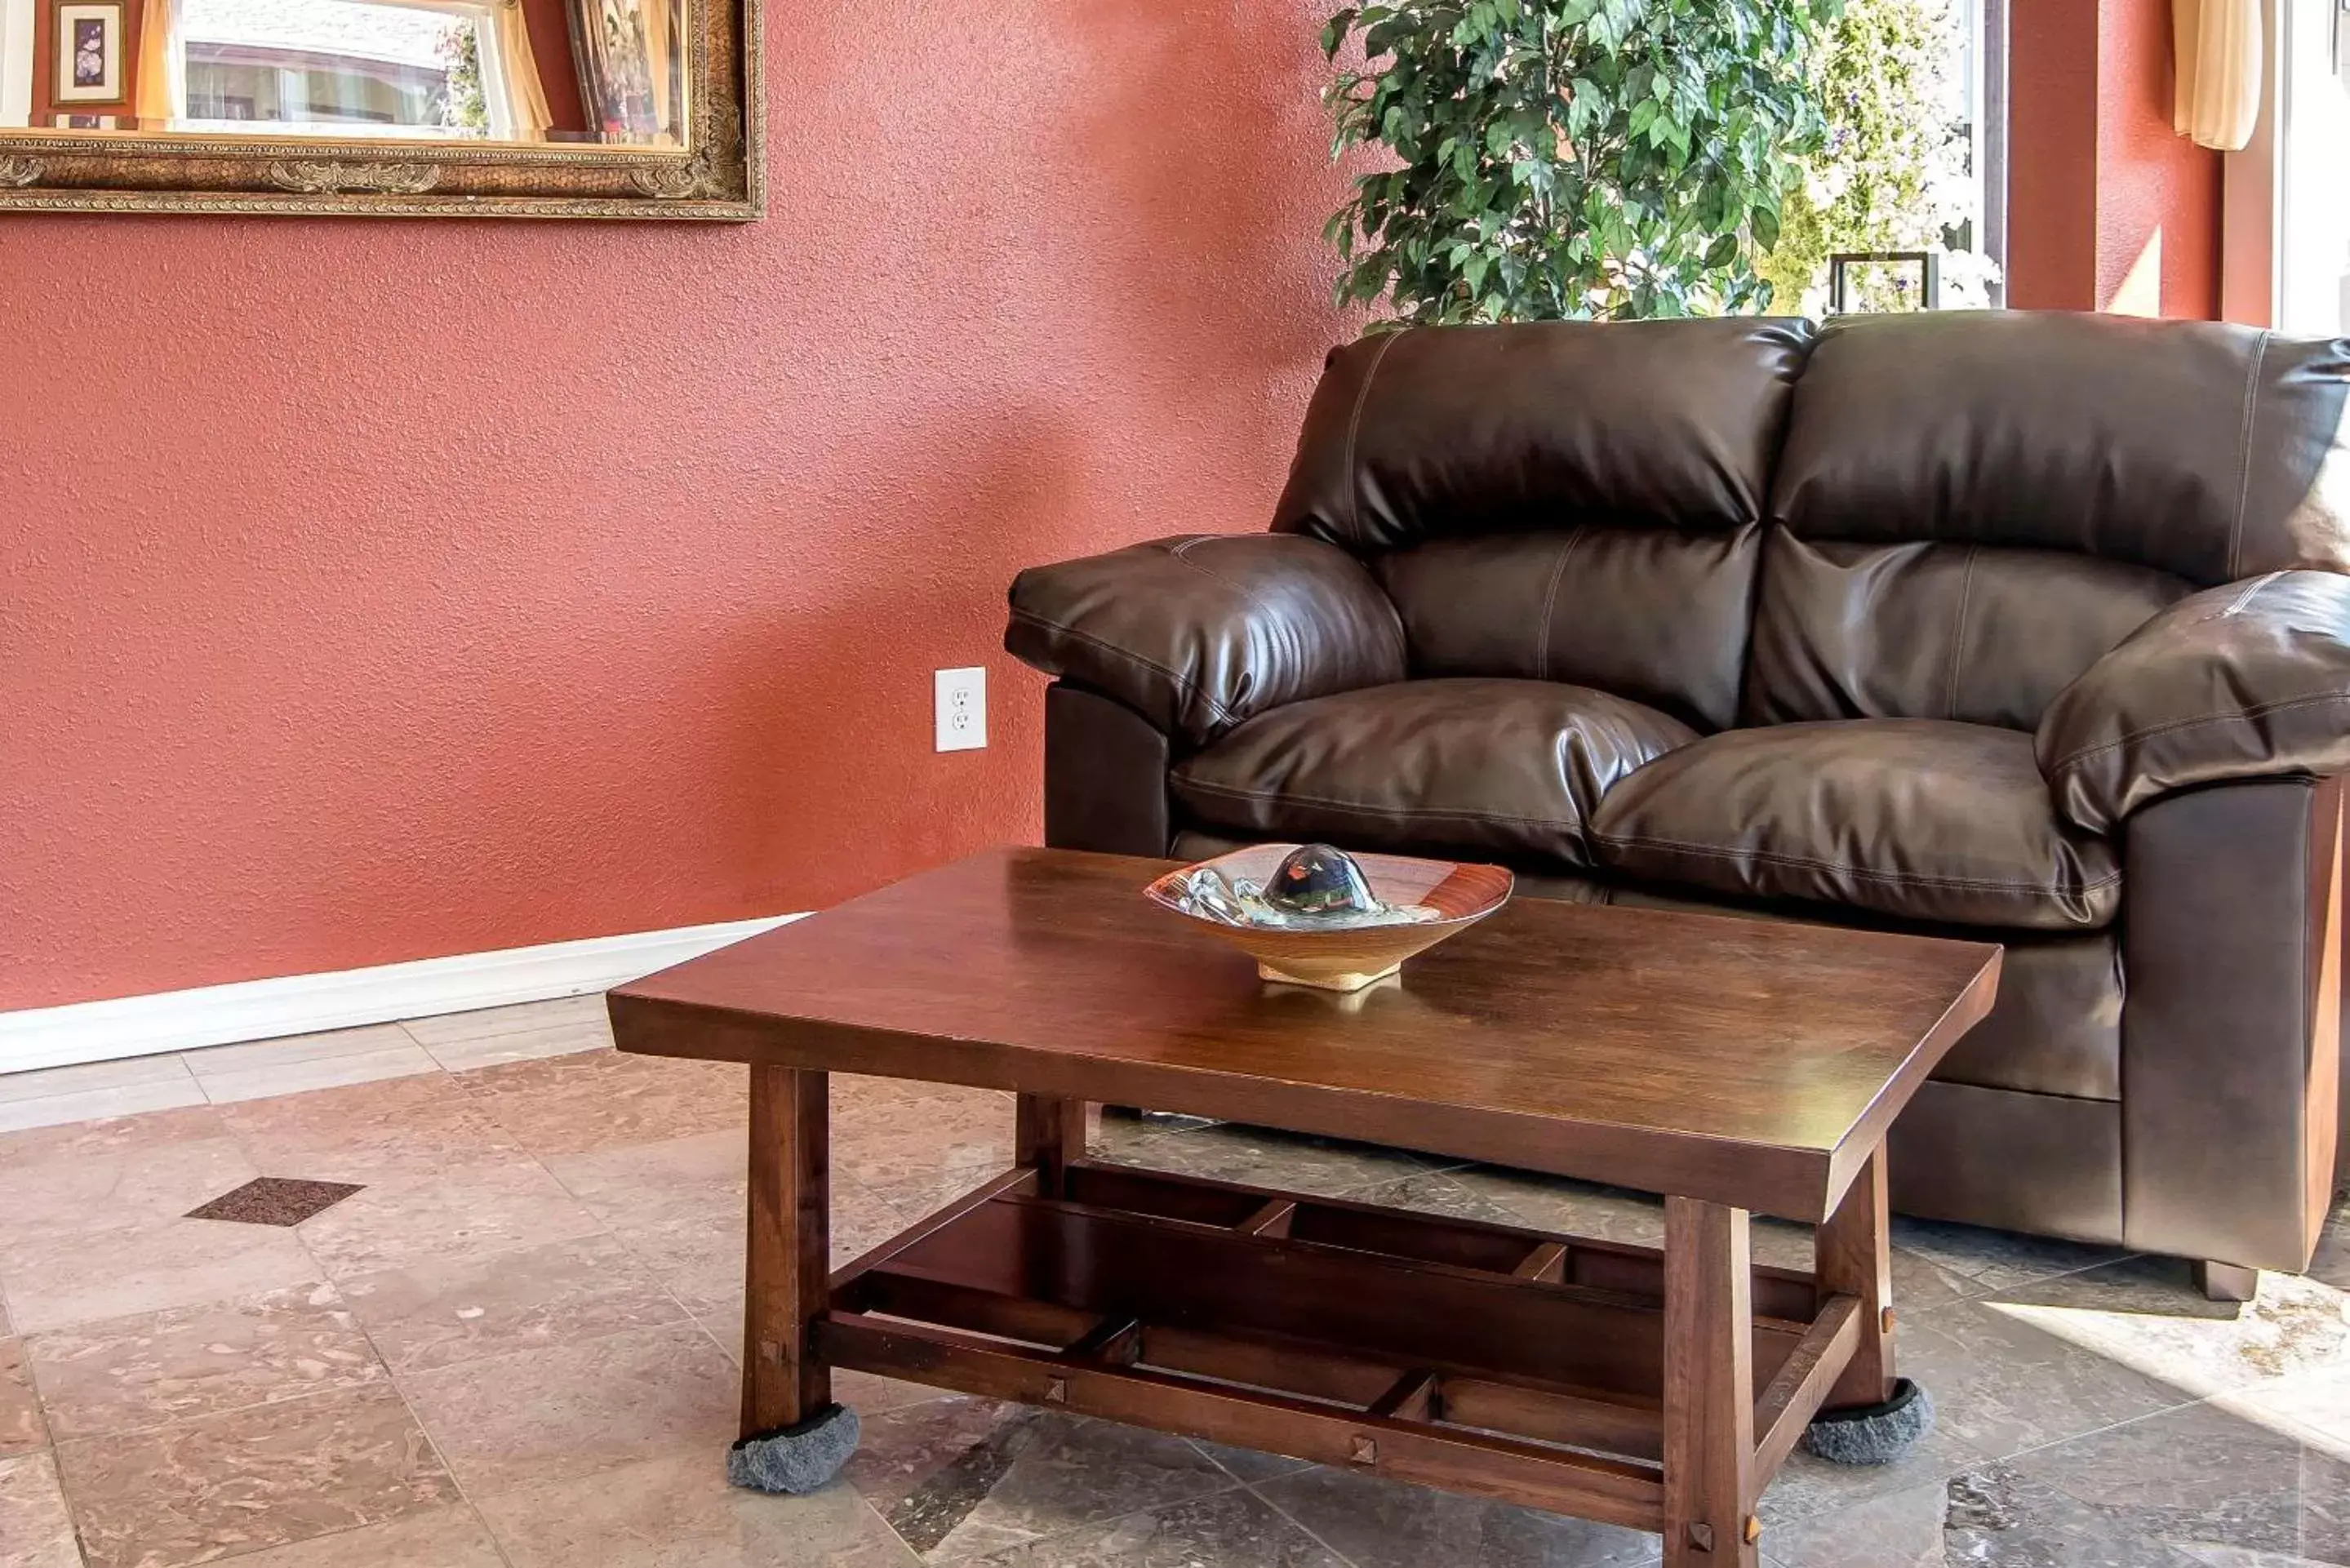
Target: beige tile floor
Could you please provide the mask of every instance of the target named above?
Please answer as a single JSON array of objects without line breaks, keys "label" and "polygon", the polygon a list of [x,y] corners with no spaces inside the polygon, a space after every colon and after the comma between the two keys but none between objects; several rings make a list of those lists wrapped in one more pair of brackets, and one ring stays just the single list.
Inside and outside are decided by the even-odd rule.
[{"label": "beige tile floor", "polygon": [[[230,1558],[249,1568],[716,1568],[742,1565],[1021,1564],[1027,1568],[1577,1568],[1655,1562],[1654,1538],[1176,1438],[845,1375],[867,1435],[846,1479],[818,1497],[789,1501],[729,1490],[719,1460],[734,1426],[743,1163],[738,1068],[618,1057],[593,998],[0,1079],[0,1568],[163,1568]],[[2272,1568],[2350,1561],[2350,1222],[2339,1219],[2311,1279],[2270,1277],[2247,1308],[2203,1303],[2176,1263],[1939,1225],[1898,1227],[1903,1364],[1938,1396],[1940,1429],[1899,1466],[1852,1472],[1798,1459],[1766,1500],[1764,1548],[1774,1567]],[[1160,1118],[1108,1123],[1102,1148],[1144,1164],[1607,1236],[1653,1241],[1660,1217],[1638,1196],[1398,1153]],[[842,1078],[836,1085],[837,1249],[857,1251],[1008,1158],[1009,1106],[1001,1096]],[[189,1209],[259,1174],[362,1183],[362,1190],[293,1230],[182,1219]],[[1773,1224],[1758,1233],[1765,1256],[1800,1260],[1804,1233]]]}]

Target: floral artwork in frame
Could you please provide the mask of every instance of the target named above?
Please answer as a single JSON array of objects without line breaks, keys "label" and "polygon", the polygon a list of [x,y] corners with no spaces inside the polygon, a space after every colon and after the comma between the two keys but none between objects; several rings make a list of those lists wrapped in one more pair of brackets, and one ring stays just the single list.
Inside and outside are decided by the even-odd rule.
[{"label": "floral artwork in frame", "polygon": [[51,36],[55,67],[50,98],[57,106],[126,105],[130,99],[130,75],[126,56],[128,0],[51,0]]}]

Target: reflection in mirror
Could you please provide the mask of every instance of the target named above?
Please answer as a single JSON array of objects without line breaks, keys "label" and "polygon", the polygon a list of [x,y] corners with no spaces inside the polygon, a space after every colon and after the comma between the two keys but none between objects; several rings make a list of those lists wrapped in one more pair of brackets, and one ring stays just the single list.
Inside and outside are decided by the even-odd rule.
[{"label": "reflection in mirror", "polygon": [[683,146],[686,139],[690,47],[685,0],[0,0],[0,129],[137,133]]}]

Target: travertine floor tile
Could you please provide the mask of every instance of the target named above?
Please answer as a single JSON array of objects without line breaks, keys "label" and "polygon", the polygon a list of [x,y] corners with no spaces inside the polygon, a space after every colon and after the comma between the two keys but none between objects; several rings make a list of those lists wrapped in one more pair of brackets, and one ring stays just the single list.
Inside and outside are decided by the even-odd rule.
[{"label": "travertine floor tile", "polygon": [[236,1568],[507,1568],[488,1529],[471,1507],[460,1504],[235,1557]]},{"label": "travertine floor tile", "polygon": [[1290,1457],[1193,1438],[1192,1445],[1242,1481],[1253,1484],[1308,1468],[1311,1461]]},{"label": "travertine floor tile", "polygon": [[1014,1101],[1010,1095],[986,1090],[935,1086],[932,1094],[910,1102],[869,1101],[836,1107],[832,1118],[832,1168],[902,1205],[910,1204],[925,1214],[943,1200],[1010,1167],[1014,1152]]},{"label": "travertine floor tile", "polygon": [[879,1415],[865,1421],[863,1443],[845,1476],[928,1563],[964,1562],[1106,1520],[1234,1488],[1232,1476],[1181,1438],[1106,1422],[1080,1420],[1041,1410],[951,1396]]},{"label": "travertine floor tile", "polygon": [[77,1547],[72,1521],[61,1490],[51,1454],[44,1451],[0,1461],[0,1568],[82,1568],[82,1555]]},{"label": "travertine floor tile", "polygon": [[602,996],[595,995],[415,1021],[404,1026],[444,1070],[453,1072],[611,1047],[612,1038]]},{"label": "travertine floor tile", "polygon": [[386,1024],[190,1052],[184,1059],[209,1101],[224,1104],[438,1071],[438,1064],[397,1024]]},{"label": "travertine floor tile", "polygon": [[119,1154],[57,1158],[16,1165],[5,1172],[6,1202],[0,1204],[0,1253],[16,1247],[158,1224],[179,1219],[190,1210],[250,1180],[258,1173],[234,1138],[223,1136],[131,1148]]},{"label": "travertine floor tile", "polygon": [[690,1456],[723,1469],[723,1452],[735,1438],[741,1384],[735,1368],[698,1325],[689,1322],[465,1363],[432,1372],[403,1374],[400,1385],[457,1476],[475,1501],[523,1488],[592,1476],[635,1462]]},{"label": "travertine floor tile", "polygon": [[451,1506],[459,1501],[455,1486],[398,1395],[385,1386],[315,1395],[299,1400],[205,1417],[134,1434],[60,1444],[56,1450],[63,1485],[90,1568],[167,1568],[296,1542]]},{"label": "travertine floor tile", "polygon": [[2019,1487],[2047,1486],[2095,1511],[2109,1537],[2141,1538],[2177,1548],[2209,1545],[2303,1556],[2324,1563],[2350,1563],[2350,1463],[2306,1446],[2294,1433],[2272,1430],[2214,1405],[2201,1404],[2163,1413],[2019,1457],[1996,1472],[2020,1478]]},{"label": "travertine floor tile", "polygon": [[981,1560],[992,1568],[1188,1568],[1195,1564],[1229,1568],[1347,1568],[1345,1563],[1258,1497],[1247,1491],[1232,1491],[1192,1500],[1080,1527],[1053,1536],[1002,1550]]},{"label": "travertine floor tile", "polygon": [[1166,1135],[1118,1157],[1146,1168],[1239,1183],[1326,1196],[1350,1195],[1373,1186],[1440,1168],[1451,1163],[1373,1146],[1226,1124]]},{"label": "travertine floor tile", "polygon": [[0,1460],[14,1459],[47,1447],[49,1438],[21,1340],[12,1337],[0,1337]]},{"label": "travertine floor tile", "polygon": [[[724,1203],[625,1229],[615,1233],[691,1311],[702,1315],[730,1298],[739,1301],[744,1288],[744,1199],[738,1196]],[[847,1178],[835,1178],[831,1208],[831,1254],[835,1267],[846,1263],[903,1229],[910,1217]]]},{"label": "travertine floor tile", "polygon": [[1424,1489],[1317,1466],[1260,1485],[1260,1494],[1357,1568],[1416,1568],[1439,1563],[1459,1568],[1608,1568],[1649,1553],[1656,1539],[1650,1534]]},{"label": "travertine floor tile", "polygon": [[2292,1376],[2257,1384],[2218,1397],[2213,1403],[2229,1413],[2262,1427],[2296,1435],[2306,1443],[2350,1460],[2350,1373]]},{"label": "travertine floor tile", "polygon": [[27,1357],[57,1441],[141,1430],[169,1422],[387,1382],[386,1369],[330,1286],[320,1282],[238,1301],[143,1314],[33,1334],[26,1342]]},{"label": "travertine floor tile", "polygon": [[2022,1288],[2043,1280],[2123,1260],[2128,1255],[2120,1250],[1935,1221],[1896,1217],[1893,1221],[1892,1241],[1897,1250],[1920,1256],[1968,1283],[1960,1294],[1983,1294]]},{"label": "travertine floor tile", "polygon": [[266,1174],[367,1183],[437,1174],[452,1167],[522,1156],[522,1146],[477,1100],[444,1074],[433,1073],[241,1103],[222,1108],[223,1121],[256,1167]]},{"label": "travertine floor tile", "polygon": [[546,1156],[543,1164],[577,1200],[613,1230],[703,1223],[718,1218],[739,1220],[746,1204],[748,1155],[746,1135],[732,1127],[644,1144],[608,1147],[582,1153]]},{"label": "travertine floor tile", "polygon": [[494,1117],[536,1155],[555,1156],[617,1146],[646,1143],[746,1126],[747,1073],[738,1064],[620,1055],[613,1051],[595,1051],[511,1063],[453,1075],[455,1082],[478,1098]]},{"label": "travertine floor tile", "polygon": [[10,1316],[19,1334],[170,1308],[231,1300],[316,1282],[323,1277],[317,1264],[292,1231],[172,1218],[158,1223],[73,1234],[49,1234],[0,1247],[0,1287],[6,1291]]},{"label": "travertine floor tile", "polygon": [[106,1115],[91,1119],[0,1133],[0,1173],[53,1161],[110,1158],[177,1142],[229,1137],[221,1111],[206,1103],[192,1102],[185,1105],[134,1114]]},{"label": "travertine floor tile", "polygon": [[201,1086],[182,1071],[179,1077],[0,1102],[0,1132],[42,1128],[74,1124],[95,1118],[121,1116],[206,1104]]},{"label": "travertine floor tile", "polygon": [[[1945,1568],[1944,1521],[1950,1503],[1943,1481],[1932,1481],[1835,1511],[1788,1522],[1767,1522],[1761,1543],[1767,1563],[1788,1568]],[[2025,1565],[2033,1560],[2017,1554],[2000,1555],[1994,1552],[1976,1560],[1985,1563]],[[2042,1568],[2065,1568],[2060,1562],[2042,1559]]]},{"label": "travertine floor tile", "polygon": [[1764,1497],[1759,1512],[1769,1534],[1774,1534],[1790,1522],[1848,1510],[1877,1499],[1923,1487],[1938,1487],[1955,1475],[1984,1466],[1989,1458],[1954,1435],[1945,1423],[1939,1425],[1891,1465],[1847,1466],[1818,1459],[1798,1449],[1788,1459]]},{"label": "travertine floor tile", "polygon": [[2263,1272],[2256,1300],[2241,1304],[2208,1302],[2192,1284],[2188,1264],[2176,1259],[2138,1258],[2065,1275],[1987,1298],[1986,1305],[2055,1339],[2078,1346],[2197,1397],[2282,1378],[2315,1377],[2350,1371],[2350,1299],[2341,1288],[2272,1272]]},{"label": "travertine floor tile", "polygon": [[358,1275],[343,1282],[343,1298],[395,1373],[427,1371],[519,1350],[543,1348],[636,1328],[683,1322],[686,1313],[647,1268],[612,1237],[597,1235],[471,1258],[461,1258]]},{"label": "travertine floor tile", "polygon": [[342,1279],[394,1269],[479,1257],[516,1247],[598,1234],[604,1227],[533,1159],[513,1157],[452,1166],[438,1173],[396,1177],[369,1186],[298,1227],[296,1234],[332,1278]]},{"label": "travertine floor tile", "polygon": [[1929,1309],[1903,1318],[1896,1338],[1899,1369],[1925,1386],[1936,1399],[1939,1428],[1947,1437],[1987,1457],[2000,1458],[2181,1404],[2193,1397],[2178,1387],[2121,1366],[1980,1302],[1966,1301]]},{"label": "travertine floor tile", "polygon": [[180,1085],[190,1081],[190,1073],[179,1054],[167,1054],[0,1074],[0,1105],[114,1090],[160,1083]]},{"label": "travertine floor tile", "polygon": [[764,1496],[730,1488],[712,1454],[694,1452],[643,1461],[577,1478],[491,1494],[480,1504],[515,1568],[914,1568],[920,1560],[847,1486],[839,1483],[808,1497]]},{"label": "travertine floor tile", "polygon": [[401,1026],[420,1044],[431,1048],[454,1044],[530,1034],[546,1031],[608,1024],[607,1004],[601,993],[597,993],[443,1014],[407,1021]]}]

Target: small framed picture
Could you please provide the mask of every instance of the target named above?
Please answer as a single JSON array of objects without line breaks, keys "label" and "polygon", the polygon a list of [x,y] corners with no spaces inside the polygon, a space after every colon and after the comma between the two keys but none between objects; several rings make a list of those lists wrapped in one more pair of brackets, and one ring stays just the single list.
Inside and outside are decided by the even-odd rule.
[{"label": "small framed picture", "polygon": [[127,0],[51,0],[51,38],[56,67],[51,100],[57,105],[120,105],[129,102],[129,81],[125,56]]}]

